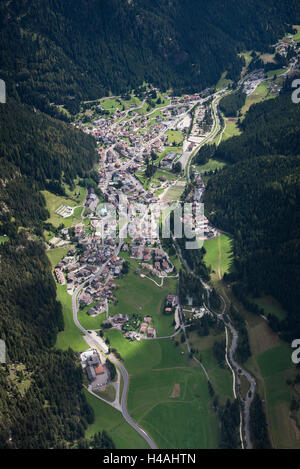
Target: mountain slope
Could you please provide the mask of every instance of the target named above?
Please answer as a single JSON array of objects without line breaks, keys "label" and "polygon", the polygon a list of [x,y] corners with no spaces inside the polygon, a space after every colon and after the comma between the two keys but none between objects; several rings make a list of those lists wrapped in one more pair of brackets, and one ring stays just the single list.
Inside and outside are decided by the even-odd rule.
[{"label": "mountain slope", "polygon": [[96,98],[111,91],[116,93],[129,88],[133,88],[147,81],[165,88],[199,89],[216,83],[224,70],[228,70],[230,76],[236,79],[243,63],[236,53],[243,49],[264,49],[288,29],[286,23],[295,23],[299,17],[296,0],[279,3],[274,0],[256,0],[237,2],[233,0],[207,2],[203,0],[164,0],[157,2],[146,0],[79,0],[75,2],[68,0],[13,0],[0,6],[1,32],[0,75],[7,80],[10,89],[15,84],[19,94],[29,103],[34,103],[44,109],[49,100],[59,104],[70,102],[70,98]]},{"label": "mountain slope", "polygon": [[300,318],[298,308],[300,298],[298,285],[300,281],[300,259],[299,255],[300,237],[300,202],[299,107],[291,102],[291,89],[287,86],[280,97],[257,105],[250,109],[243,126],[245,131],[241,136],[233,138],[221,145],[215,155],[234,162],[209,179],[205,200],[209,207],[211,220],[220,228],[234,234],[234,259],[238,274],[233,274],[232,279],[240,281],[240,288],[235,291],[244,297],[250,292],[255,296],[271,294],[290,312],[288,318],[279,325],[277,320],[275,326],[287,339],[300,335]]}]

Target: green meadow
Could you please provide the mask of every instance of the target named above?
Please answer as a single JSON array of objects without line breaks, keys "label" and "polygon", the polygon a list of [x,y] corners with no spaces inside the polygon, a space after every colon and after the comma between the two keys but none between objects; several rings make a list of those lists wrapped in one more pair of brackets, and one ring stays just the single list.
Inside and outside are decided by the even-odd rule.
[{"label": "green meadow", "polygon": [[130,269],[128,274],[115,282],[120,286],[115,292],[115,296],[119,302],[116,305],[111,303],[109,306],[109,314],[112,316],[119,313],[131,315],[137,313],[143,316],[147,315],[151,315],[153,319],[153,324],[156,329],[158,335],[162,336],[170,334],[174,332],[174,328],[172,326],[173,316],[167,316],[163,314],[163,305],[168,294],[176,293],[177,289],[177,278],[165,279],[162,287],[158,287],[153,281],[147,278],[142,278],[135,272],[138,267],[138,262],[129,258]]},{"label": "green meadow", "polygon": [[290,417],[290,405],[292,397],[291,388],[287,385],[286,380],[295,378],[296,368],[291,359],[292,348],[287,344],[281,342],[281,344],[263,352],[256,357],[257,363],[264,381],[267,411],[271,439],[274,447],[283,449],[286,448],[300,448],[299,433],[296,429]]},{"label": "green meadow", "polygon": [[132,418],[148,432],[160,448],[218,448],[218,423],[217,416],[212,407],[206,379],[201,368],[188,358],[187,352],[182,355],[181,348],[175,347],[173,341],[169,340],[144,341],[131,343],[124,339],[119,331],[109,331],[104,334],[109,338],[112,346],[117,348],[120,353],[130,376],[130,384],[128,398],[128,409]]},{"label": "green meadow", "polygon": [[55,344],[56,349],[66,350],[71,347],[74,351],[79,352],[86,350],[88,348],[86,343],[84,340],[80,331],[76,326],[73,320],[72,303],[72,298],[67,292],[65,286],[59,285],[57,283],[57,299],[62,305],[64,321],[64,330],[60,332],[57,337],[56,346]]},{"label": "green meadow", "polygon": [[233,399],[232,374],[226,365],[223,369],[220,367],[213,353],[212,347],[216,341],[220,341],[225,339],[225,334],[223,333],[215,335],[211,332],[209,336],[199,337],[196,331],[194,331],[189,333],[190,346],[196,350],[196,356],[203,364],[208,374],[213,387],[219,398],[220,404],[225,404],[228,399]]},{"label": "green meadow", "polygon": [[237,121],[234,119],[225,119],[225,127],[224,131],[222,135],[222,141],[225,141],[234,136],[237,136],[241,134],[241,132],[238,127],[237,125]]},{"label": "green meadow", "polygon": [[[77,191],[70,192],[66,197],[62,196],[58,196],[48,191],[41,191],[45,198],[46,202],[46,206],[50,214],[50,216],[47,220],[48,223],[52,223],[56,227],[62,224],[66,227],[71,227],[72,225],[81,221],[81,217],[82,207],[80,207],[83,201],[85,194],[85,189],[78,187]],[[63,218],[54,212],[63,204],[65,204],[71,207],[77,207],[74,211],[74,215],[66,218]],[[75,198],[74,193],[77,193]]]},{"label": "green meadow", "polygon": [[212,272],[215,272],[219,278],[222,278],[224,274],[229,272],[232,264],[232,240],[226,234],[221,234],[220,236],[204,242],[204,247],[206,251],[204,258],[204,260],[207,266],[211,266]]},{"label": "green meadow", "polygon": [[276,299],[271,296],[263,296],[265,297],[257,298],[252,298],[251,296],[251,301],[255,303],[261,308],[263,308],[266,315],[271,314],[277,316],[279,320],[284,320],[287,314],[286,312],[278,302]]},{"label": "green meadow", "polygon": [[225,165],[225,163],[217,160],[211,159],[209,159],[209,160],[206,164],[193,166],[193,168],[201,174],[202,174],[208,171],[214,171],[220,169],[222,169]]},{"label": "green meadow", "polygon": [[112,439],[117,449],[150,449],[145,441],[124,419],[121,413],[107,404],[93,396],[86,391],[85,392],[86,398],[89,404],[94,409],[95,418],[94,423],[88,426],[86,433],[86,437],[88,438],[99,432],[105,430]]}]

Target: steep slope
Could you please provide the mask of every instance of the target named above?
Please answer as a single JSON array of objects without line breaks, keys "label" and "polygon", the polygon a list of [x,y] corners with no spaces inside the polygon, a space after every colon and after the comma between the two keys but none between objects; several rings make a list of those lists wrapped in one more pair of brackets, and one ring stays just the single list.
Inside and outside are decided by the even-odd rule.
[{"label": "steep slope", "polygon": [[66,103],[85,97],[96,98],[109,91],[116,93],[129,88],[133,88],[147,81],[165,88],[171,87],[188,90],[204,88],[217,82],[223,71],[227,69],[231,78],[237,78],[243,62],[236,54],[242,49],[262,49],[272,43],[288,29],[287,23],[295,23],[299,17],[296,0],[280,2],[273,0],[256,0],[237,2],[233,0],[207,2],[203,0],[163,0],[159,2],[140,0],[79,0],[75,2],[68,0],[14,0],[0,4],[1,33],[0,74],[10,86],[17,85],[18,93],[29,103],[34,103],[44,109],[50,100],[57,104]]},{"label": "steep slope", "polygon": [[[300,244],[300,181],[299,126],[300,120],[299,107],[291,102],[291,90],[287,87],[279,98],[257,105],[250,110],[245,120],[243,134],[221,145],[216,152],[217,156],[236,163],[227,167],[208,180],[205,201],[208,205],[213,223],[234,235],[234,256],[238,274],[233,274],[232,279],[240,281],[240,289],[236,289],[237,293],[243,296],[250,292],[254,295],[270,294],[279,300],[289,313],[288,318],[279,325],[277,320],[273,324],[276,329],[281,331],[287,339],[300,334],[300,318],[298,308],[300,298],[299,294],[300,268],[299,248]],[[275,155],[276,152],[287,155]]]}]

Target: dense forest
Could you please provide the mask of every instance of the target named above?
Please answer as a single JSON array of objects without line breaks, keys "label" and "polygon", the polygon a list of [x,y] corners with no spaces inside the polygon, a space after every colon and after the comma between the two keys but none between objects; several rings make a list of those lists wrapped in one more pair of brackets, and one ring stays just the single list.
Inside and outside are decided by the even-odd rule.
[{"label": "dense forest", "polygon": [[10,98],[5,106],[0,106],[0,158],[17,166],[21,172],[37,182],[40,188],[44,188],[49,180],[56,181],[60,184],[62,179],[69,185],[76,176],[84,177],[94,164],[96,156],[96,144],[95,139],[78,130],[73,129],[70,125],[52,118],[37,110],[22,104]]},{"label": "dense forest", "polygon": [[57,332],[64,327],[61,306],[55,301],[55,285],[44,249],[39,243],[28,240],[25,235],[20,235],[16,240],[0,245],[0,299],[1,309],[0,322],[1,338],[6,341],[7,355],[7,364],[0,367],[0,448],[38,448],[69,447],[74,442],[83,438],[85,429],[93,420],[93,412],[86,402],[82,386],[82,372],[75,353],[70,350],[66,352],[54,351],[52,347],[55,342]]},{"label": "dense forest", "polygon": [[0,235],[7,235],[7,241],[0,245],[0,323],[1,339],[5,340],[7,352],[7,364],[0,367],[0,448],[32,448],[113,447],[113,443],[105,433],[90,440],[85,440],[85,430],[94,417],[93,412],[86,401],[82,386],[83,374],[76,355],[73,351],[64,352],[53,349],[58,331],[64,328],[61,305],[56,302],[56,290],[50,264],[46,256],[43,244],[38,241],[35,235],[42,236],[42,221],[48,218],[44,198],[39,189],[50,186],[58,191],[63,190],[62,182],[69,183],[77,176],[87,176],[95,161],[95,143],[92,139],[61,122],[57,121],[10,98],[8,103],[0,108]]},{"label": "dense forest", "polygon": [[290,80],[287,80],[284,88],[278,98],[268,100],[262,103],[251,106],[243,121],[239,123],[242,133],[240,136],[233,137],[222,143],[214,153],[214,157],[225,161],[231,163],[239,162],[245,159],[251,159],[257,156],[276,155],[295,155],[299,154],[300,142],[299,121],[300,123],[300,107],[295,105],[292,101],[291,96],[292,90]]},{"label": "dense forest", "polygon": [[246,95],[242,90],[238,90],[225,96],[220,100],[219,107],[220,109],[223,113],[225,117],[236,117],[238,112],[242,107],[245,103]]},{"label": "dense forest", "polygon": [[55,108],[49,103],[64,104],[74,111],[80,100],[86,98],[92,99],[105,95],[110,91],[115,94],[137,87],[146,81],[165,89],[198,90],[215,84],[226,69],[228,78],[238,79],[244,61],[237,54],[242,50],[264,50],[289,29],[288,24],[300,23],[298,1],[255,0],[239,2],[232,0],[207,2],[203,0],[163,0],[159,2],[140,0],[128,1],[114,0],[13,0],[9,2],[1,2],[0,9],[1,50],[0,55],[0,76],[7,81],[9,92],[17,91],[24,101],[50,113],[55,114]]},{"label": "dense forest", "polygon": [[299,136],[300,108],[291,102],[291,91],[286,86],[280,97],[251,107],[242,124],[243,132],[241,136],[232,138],[219,146],[215,153],[218,157],[234,163],[229,165],[209,179],[205,200],[209,208],[211,221],[222,229],[234,235],[234,256],[237,272],[228,276],[227,280],[239,281],[240,285],[235,287],[241,299],[251,293],[254,297],[271,293],[289,312],[288,317],[279,323],[275,321],[270,321],[282,335],[289,340],[300,334],[300,318],[298,308],[299,303],[300,261],[299,255],[300,237],[300,175]]}]

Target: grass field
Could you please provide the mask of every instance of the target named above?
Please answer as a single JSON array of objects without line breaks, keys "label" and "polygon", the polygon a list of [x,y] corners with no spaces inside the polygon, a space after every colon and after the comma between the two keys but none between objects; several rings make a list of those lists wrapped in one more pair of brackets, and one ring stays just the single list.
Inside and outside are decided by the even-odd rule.
[{"label": "grass field", "polygon": [[93,409],[95,414],[95,422],[89,426],[86,432],[86,437],[90,437],[99,432],[105,430],[113,440],[114,443],[117,449],[148,449],[148,446],[144,439],[125,421],[121,413],[102,401],[93,396],[86,391],[85,392],[87,400]]},{"label": "grass field", "polygon": [[265,53],[266,54],[262,54],[260,57],[264,64],[269,63],[276,63],[275,58],[275,54]]},{"label": "grass field", "polygon": [[134,272],[138,266],[138,262],[130,258],[130,270],[128,274],[117,282],[119,288],[115,293],[118,303],[109,305],[109,313],[112,315],[119,313],[131,315],[137,313],[143,316],[147,315],[151,315],[153,319],[153,323],[159,336],[168,335],[174,331],[172,326],[173,316],[167,316],[162,313],[163,306],[166,298],[169,293],[176,293],[177,285],[177,278],[165,279],[163,287],[159,287],[153,282],[146,278],[142,278]]},{"label": "grass field", "polygon": [[85,191],[84,193],[80,192],[77,200],[73,199],[74,198],[68,197],[58,196],[48,191],[42,191],[42,195],[43,194],[46,200],[46,206],[50,213],[50,217],[48,218],[47,222],[52,223],[56,228],[63,223],[65,227],[69,227],[76,223],[80,222],[80,216],[82,209],[81,207],[75,209],[73,216],[67,218],[63,218],[54,212],[63,204],[65,204],[71,207],[75,207],[81,204],[84,197]]},{"label": "grass field", "polygon": [[286,312],[278,302],[276,299],[271,296],[265,296],[261,298],[251,298],[251,301],[255,303],[260,307],[264,309],[266,315],[268,314],[272,314],[278,317],[279,320],[284,320],[287,314]]},{"label": "grass field", "polygon": [[66,287],[61,285],[57,285],[57,299],[62,305],[64,321],[64,330],[58,333],[56,344],[55,347],[58,349],[66,350],[71,347],[74,351],[79,352],[86,350],[88,347],[82,336],[81,332],[79,330],[76,326],[73,320],[72,305],[72,297],[66,292]]},{"label": "grass field", "polygon": [[220,341],[225,338],[225,334],[223,333],[215,335],[211,331],[210,335],[200,338],[196,331],[194,331],[189,333],[189,339],[191,347],[197,351],[195,356],[201,360],[207,371],[213,387],[219,398],[220,404],[225,404],[228,399],[233,399],[232,380],[232,375],[230,371],[227,367],[223,368],[220,368],[214,355],[212,349],[213,346],[216,341]]},{"label": "grass field", "polygon": [[212,159],[210,159],[206,164],[199,166],[194,166],[195,170],[202,174],[208,171],[214,171],[218,169],[222,169],[225,165],[225,163],[223,162]]},{"label": "grass field", "polygon": [[93,306],[91,305],[81,310],[78,311],[78,319],[80,323],[85,329],[90,330],[97,330],[101,328],[102,322],[106,319],[106,315],[105,313],[101,313],[101,314],[95,317],[92,317],[87,314],[87,310],[91,308]]},{"label": "grass field", "polygon": [[109,384],[102,390],[95,391],[97,395],[98,395],[104,399],[105,399],[110,402],[114,402],[116,398],[116,388],[111,384]]},{"label": "grass field", "polygon": [[268,416],[270,424],[270,430],[272,442],[275,448],[300,448],[300,441],[291,420],[289,416],[290,412],[291,395],[291,391],[286,382],[287,379],[295,376],[296,367],[291,360],[291,348],[286,344],[283,343],[260,354],[256,358],[262,376],[264,380],[265,386],[267,409]]},{"label": "grass field", "polygon": [[[207,383],[201,368],[190,361],[186,352],[183,356],[171,340],[145,341],[131,343],[125,340],[118,331],[110,331],[105,334],[110,338],[111,344],[119,350],[130,375],[130,383],[128,399],[128,408],[131,416],[153,437],[159,448],[216,448],[218,444],[218,426],[217,417],[212,409]],[[177,387],[177,393],[173,392]]]},{"label": "grass field", "polygon": [[276,448],[300,448],[299,431],[290,417],[291,388],[286,381],[288,379],[294,379],[297,371],[291,360],[292,349],[288,344],[283,342],[270,328],[265,320],[259,316],[247,312],[231,293],[231,291],[223,288],[223,296],[228,299],[235,306],[246,321],[248,332],[251,351],[252,355],[247,361],[245,367],[256,376],[257,389],[264,402],[272,445]]},{"label": "grass field", "polygon": [[179,131],[171,131],[171,130],[166,133],[166,134],[168,137],[168,142],[171,144],[180,144],[183,142],[184,138],[183,134]]},{"label": "grass field", "polygon": [[220,280],[223,277],[224,273],[228,273],[230,270],[232,262],[232,240],[226,234],[222,234],[218,237],[204,242],[204,247],[206,251],[205,255],[204,260],[208,267],[210,265],[213,273],[214,271]]},{"label": "grass field", "polygon": [[224,132],[223,132],[221,141],[225,141],[230,138],[234,136],[237,136],[241,134],[241,132],[238,127],[237,124],[237,120],[235,119],[226,119],[225,117],[225,127]]},{"label": "grass field", "polygon": [[226,78],[227,74],[227,72],[224,72],[218,82],[216,86],[216,91],[218,91],[225,88],[230,84],[232,83],[232,80],[230,80]]},{"label": "grass field", "polygon": [[[266,82],[262,82],[255,90],[253,93],[247,96],[245,104],[241,110],[241,114],[245,116],[246,113],[253,104],[259,103],[266,99],[268,99],[267,98],[269,94],[269,88],[267,83]],[[274,76],[274,72],[272,72],[273,74]],[[268,97],[272,97],[274,96],[270,96]]]},{"label": "grass field", "polygon": [[166,200],[170,200],[174,201],[179,200],[181,196],[184,191],[185,187],[184,186],[175,184],[171,187],[168,190],[165,194],[163,198],[164,199]]},{"label": "grass field", "polygon": [[[62,304],[62,308],[64,320],[64,330],[58,333],[57,339],[55,347],[58,349],[67,350],[69,347],[78,352],[85,350],[88,347],[79,330],[75,325],[73,321],[72,304],[72,297],[66,292],[66,286],[56,284],[57,292],[57,300]],[[68,247],[57,248],[47,251],[47,255],[50,261],[52,268],[53,269],[57,264],[67,253],[71,246],[66,246]]]},{"label": "grass field", "polygon": [[50,261],[53,270],[57,264],[66,256],[71,247],[70,245],[67,245],[59,248],[52,248],[54,249],[47,250],[47,255]]}]

